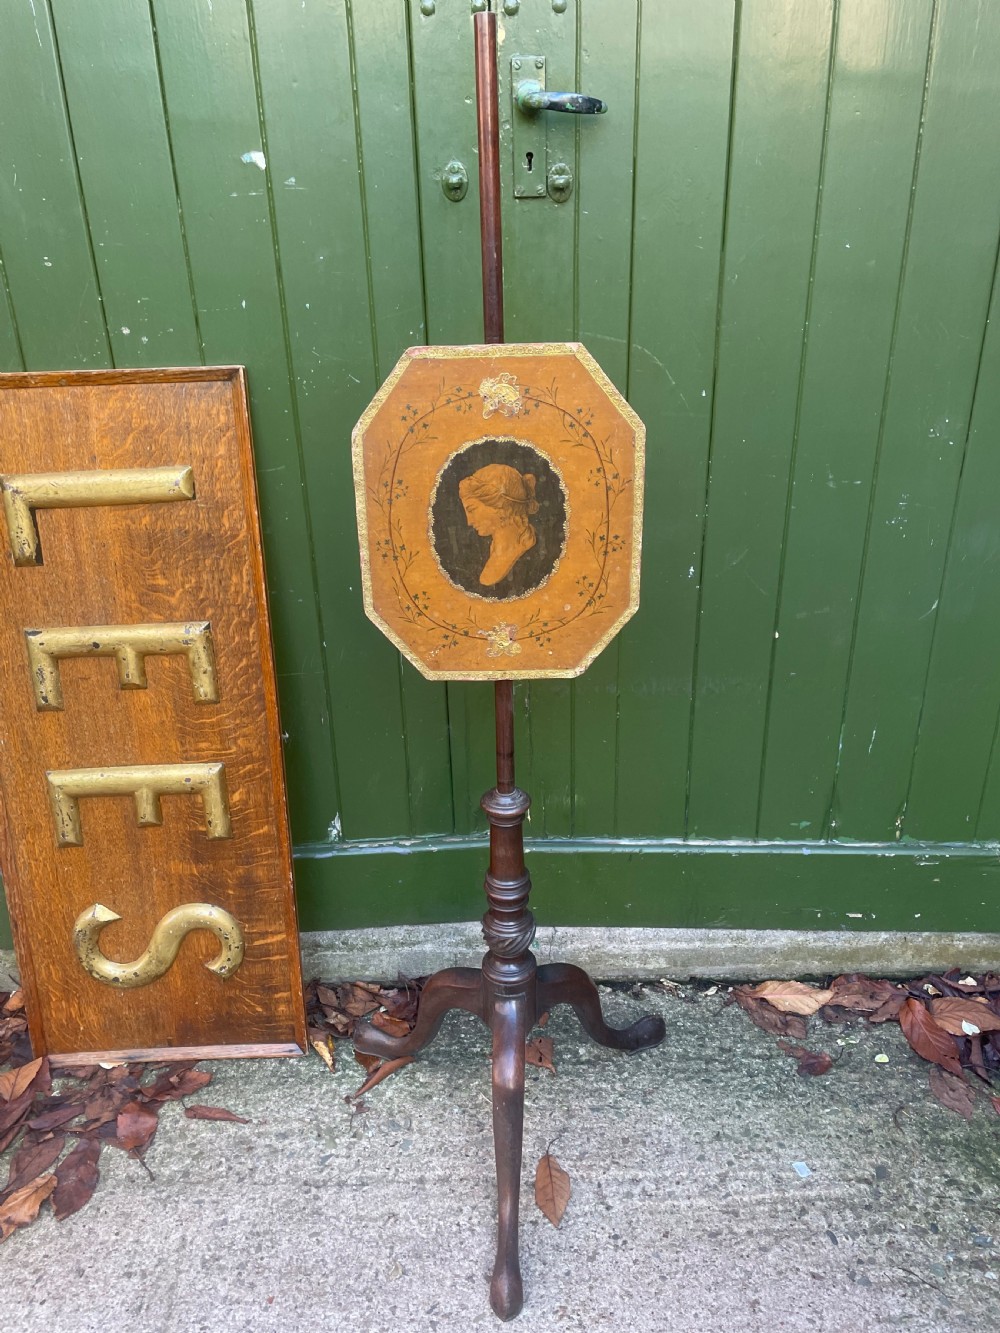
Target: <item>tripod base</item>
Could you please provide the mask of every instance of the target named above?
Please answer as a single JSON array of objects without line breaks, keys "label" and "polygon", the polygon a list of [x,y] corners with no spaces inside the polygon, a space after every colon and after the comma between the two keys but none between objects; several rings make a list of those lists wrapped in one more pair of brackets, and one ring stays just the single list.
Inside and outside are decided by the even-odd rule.
[{"label": "tripod base", "polygon": [[523,1133],[526,1036],[541,1016],[559,1004],[571,1005],[587,1035],[603,1046],[633,1052],[655,1046],[666,1036],[663,1018],[649,1014],[623,1030],[611,1027],[604,1021],[598,991],[587,973],[574,965],[558,964],[535,965],[532,955],[512,966],[488,954],[481,969],[463,968],[437,972],[423,987],[414,1029],[404,1037],[393,1037],[370,1026],[356,1028],[355,1045],[360,1052],[388,1059],[415,1054],[431,1043],[447,1013],[456,1008],[476,1015],[491,1029],[493,1040],[492,1069],[494,1133],[498,1192],[498,1243],[490,1294],[492,1308],[502,1321],[510,1320],[521,1311],[523,1299],[518,1240],[519,1196]]}]

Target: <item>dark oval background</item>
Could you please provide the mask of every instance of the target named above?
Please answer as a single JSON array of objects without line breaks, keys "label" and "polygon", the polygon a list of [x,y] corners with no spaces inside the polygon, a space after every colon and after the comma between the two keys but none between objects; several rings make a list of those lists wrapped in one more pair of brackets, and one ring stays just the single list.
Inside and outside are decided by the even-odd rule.
[{"label": "dark oval background", "polygon": [[[531,445],[508,438],[487,438],[465,447],[451,456],[440,473],[431,512],[430,529],[432,543],[440,564],[450,581],[480,600],[505,601],[525,596],[538,587],[552,574],[564,549],[566,529],[566,498],[561,481],[547,458]],[[530,520],[536,534],[536,545],[517,560],[511,571],[487,591],[478,580],[490,552],[491,537],[480,537],[468,523],[458,490],[460,482],[484,466],[496,463],[510,465],[521,473],[533,473],[536,479],[535,497],[540,507]]]}]

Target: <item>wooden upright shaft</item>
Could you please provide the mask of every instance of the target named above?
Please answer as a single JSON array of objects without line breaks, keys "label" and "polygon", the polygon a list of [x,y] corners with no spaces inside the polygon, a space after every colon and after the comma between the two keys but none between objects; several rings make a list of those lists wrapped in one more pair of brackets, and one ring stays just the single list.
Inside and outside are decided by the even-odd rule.
[{"label": "wooden upright shaft", "polygon": [[481,241],[484,322],[484,342],[501,343],[504,339],[503,282],[498,106],[496,15],[491,12],[481,12],[474,15],[475,57],[480,193]]}]

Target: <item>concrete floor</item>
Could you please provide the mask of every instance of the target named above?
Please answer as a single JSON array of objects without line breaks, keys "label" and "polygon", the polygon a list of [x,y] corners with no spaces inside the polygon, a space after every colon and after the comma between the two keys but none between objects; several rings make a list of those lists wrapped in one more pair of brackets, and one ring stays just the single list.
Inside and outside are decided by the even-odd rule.
[{"label": "concrete floor", "polygon": [[[558,1074],[529,1068],[521,1235],[526,1304],[514,1326],[524,1333],[588,1330],[868,1333],[901,1328],[948,1333],[994,1333],[1000,1307],[1000,1122],[984,1100],[970,1125],[932,1101],[925,1064],[909,1051],[897,1026],[856,1027],[838,1047],[836,1030],[814,1022],[815,1041],[840,1057],[832,1074],[811,1080],[739,1011],[700,989],[696,1003],[652,992],[644,1001],[617,992],[605,995],[611,1020],[625,1023],[645,1006],[665,1013],[668,1039],[657,1051],[627,1058],[584,1041],[569,1010],[556,1011],[549,1025]],[[147,1160],[155,1179],[121,1153],[105,1150],[98,1193],[83,1211],[59,1225],[50,1214],[0,1247],[3,1325],[23,1333],[215,1330],[463,1333],[497,1325],[486,1296],[492,1262],[494,1190],[486,1034],[473,1019],[455,1014],[422,1058],[367,1095],[367,1112],[353,1112],[343,1099],[364,1077],[344,1044],[332,1078],[318,1059],[216,1063],[216,1082],[197,1098],[253,1117],[250,1125],[188,1121],[177,1104],[166,1107]],[[558,1231],[534,1207],[531,1184],[537,1160],[549,1144],[572,1178],[573,1197]]]}]

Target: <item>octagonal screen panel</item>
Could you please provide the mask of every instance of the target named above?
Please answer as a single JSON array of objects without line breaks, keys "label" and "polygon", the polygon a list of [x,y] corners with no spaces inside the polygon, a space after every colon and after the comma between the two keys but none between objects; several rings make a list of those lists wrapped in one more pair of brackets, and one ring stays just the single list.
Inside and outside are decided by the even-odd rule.
[{"label": "octagonal screen panel", "polygon": [[478,680],[578,676],[632,615],[638,606],[644,426],[588,352],[577,343],[411,348],[405,353],[354,430],[355,482],[366,614],[428,679]]}]

